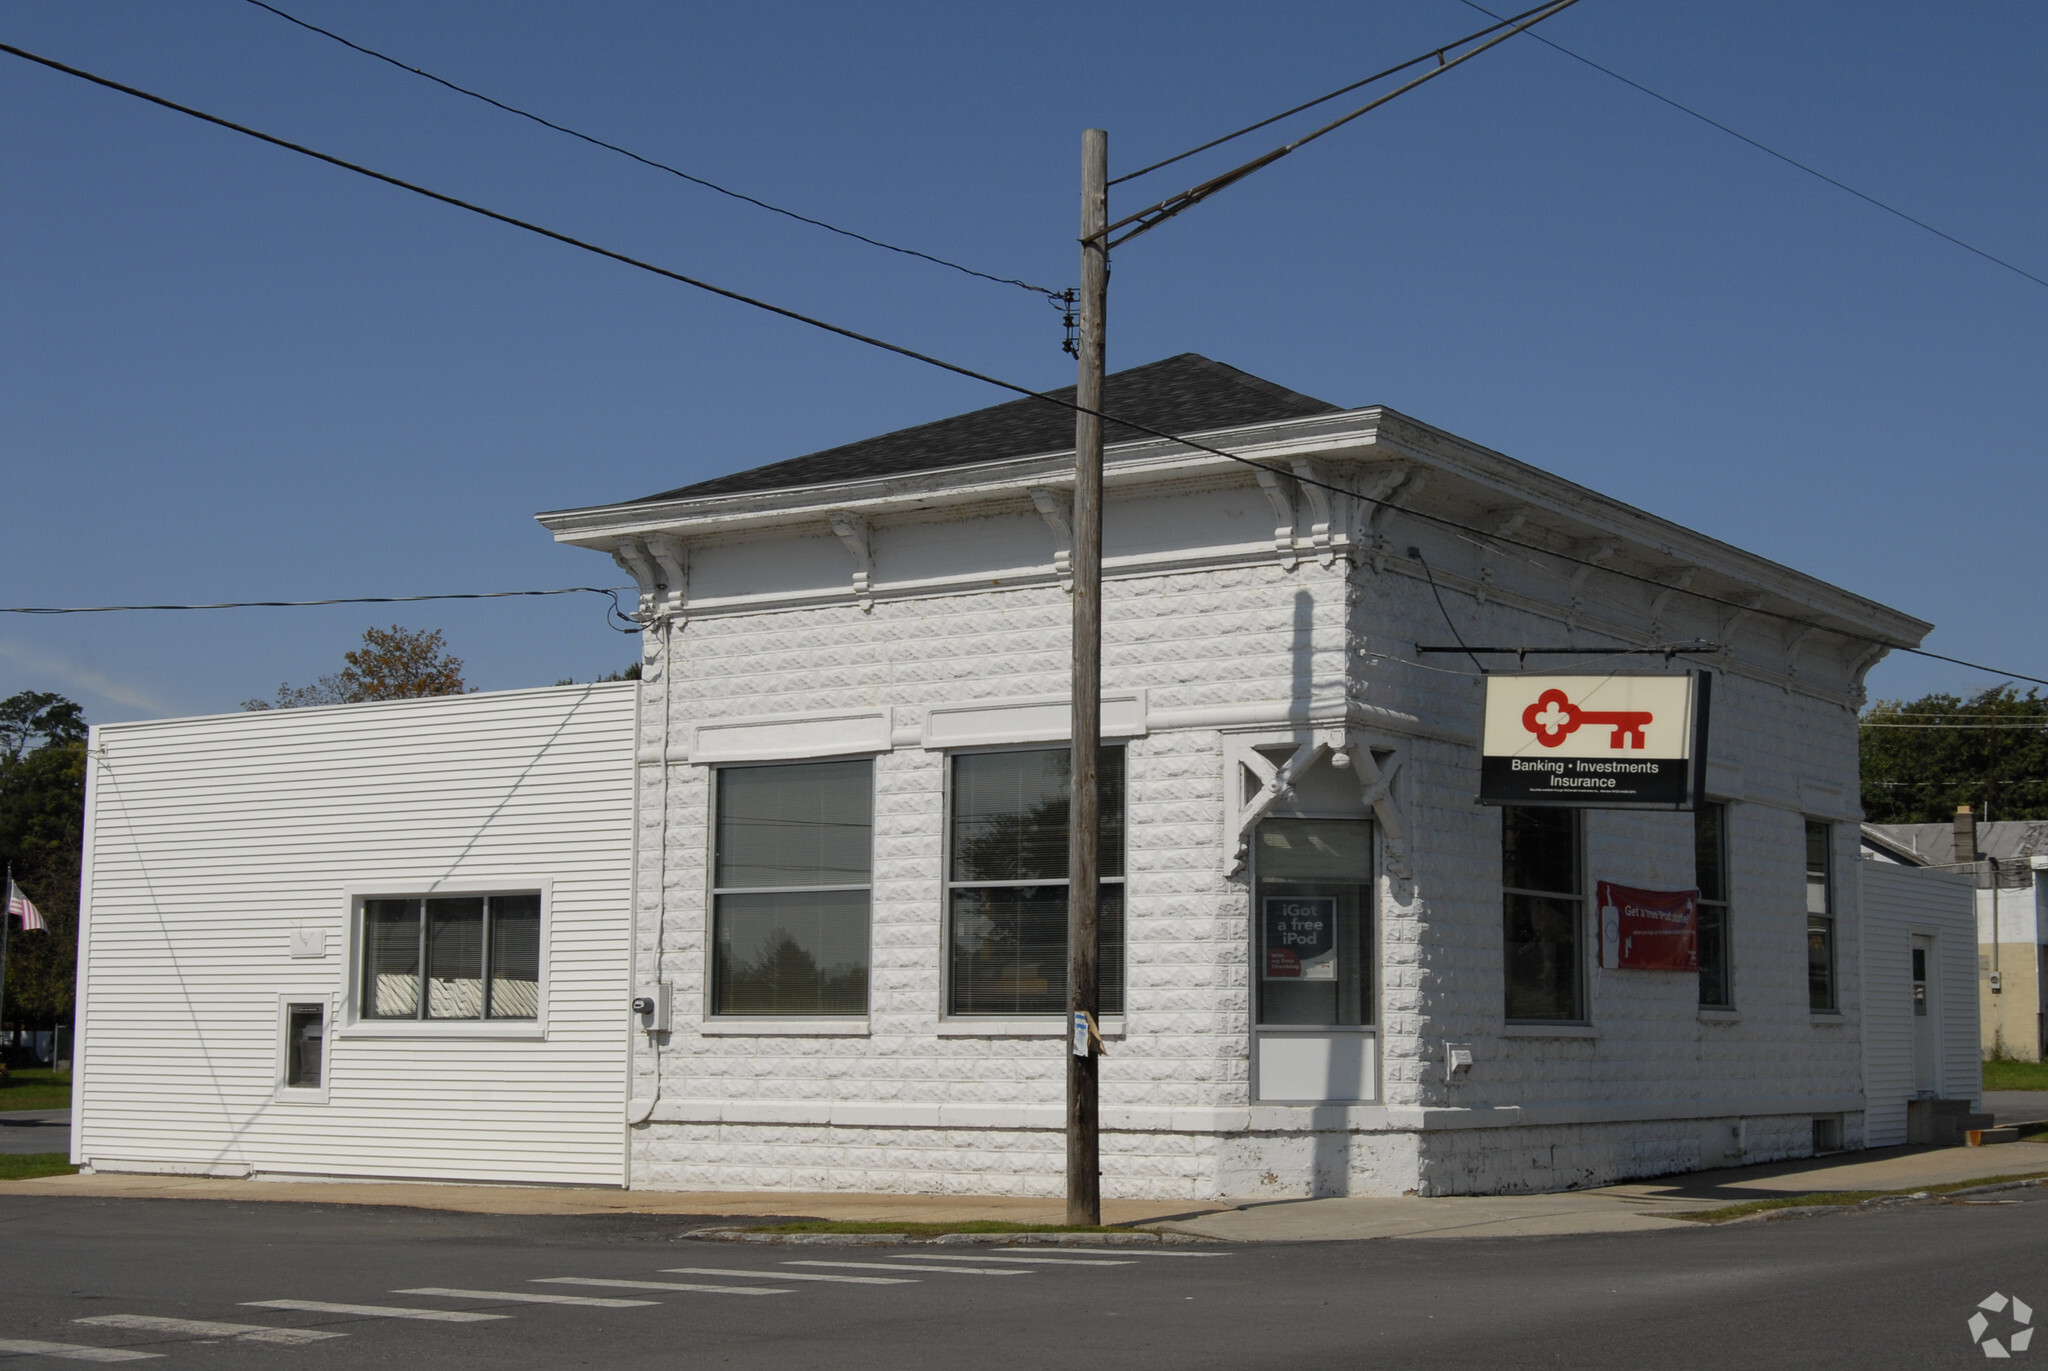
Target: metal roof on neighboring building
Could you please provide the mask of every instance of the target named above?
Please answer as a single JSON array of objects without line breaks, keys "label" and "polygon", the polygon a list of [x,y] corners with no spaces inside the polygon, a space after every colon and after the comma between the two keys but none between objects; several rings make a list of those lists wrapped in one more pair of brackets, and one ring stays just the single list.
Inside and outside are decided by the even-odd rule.
[{"label": "metal roof on neighboring building", "polygon": [[[890,476],[1073,449],[1075,433],[1075,411],[1037,399],[1025,398],[643,497],[631,504],[791,488],[867,477]],[[1107,376],[1103,411],[1170,433],[1192,433],[1341,411],[1342,407],[1289,389],[1194,353],[1185,353]],[[1105,443],[1126,442],[1150,436],[1112,422],[1105,429]],[[1046,393],[1071,404],[1076,387]]]}]

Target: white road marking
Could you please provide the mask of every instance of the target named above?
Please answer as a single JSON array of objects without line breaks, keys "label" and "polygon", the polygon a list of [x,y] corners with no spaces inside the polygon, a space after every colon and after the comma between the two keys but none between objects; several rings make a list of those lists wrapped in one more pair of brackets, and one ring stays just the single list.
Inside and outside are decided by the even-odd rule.
[{"label": "white road marking", "polygon": [[114,1314],[76,1319],[80,1324],[123,1328],[186,1335],[198,1338],[227,1338],[250,1342],[281,1344],[299,1344],[347,1336],[340,1332],[196,1320],[134,1314]]},{"label": "white road marking", "polygon": [[0,1339],[0,1354],[25,1355],[38,1355],[64,1359],[99,1362],[115,1362],[157,1358],[163,1355],[159,1353],[32,1340]]},{"label": "white road marking", "polygon": [[1130,1258],[1143,1257],[1220,1258],[1232,1255],[1226,1252],[1156,1250],[1138,1247],[1122,1248],[1089,1248],[1060,1246],[1052,1248],[1001,1248],[996,1251],[1011,1253],[1034,1253],[1047,1250],[1056,1251],[1063,1255],[1091,1255],[1101,1257]]},{"label": "white road marking", "polygon": [[[794,1293],[788,1290],[758,1287],[738,1287],[688,1283],[573,1277],[554,1277],[550,1278],[532,1278],[539,1283],[552,1283],[605,1288],[637,1289],[671,1291],[723,1293],[750,1296]],[[804,1279],[800,1277],[778,1276],[777,1279]]]},{"label": "white road marking", "polygon": [[262,1307],[324,1313],[448,1322],[470,1322],[510,1318],[503,1314],[341,1303],[308,1300],[278,1299],[274,1300],[243,1302],[246,1307]]},{"label": "white road marking", "polygon": [[433,1287],[423,1287],[392,1291],[397,1294],[489,1300],[506,1300],[526,1303],[572,1305],[608,1308],[646,1307],[656,1305],[657,1301],[590,1296],[559,1295],[536,1292],[480,1290]]},{"label": "white road marking", "polygon": [[738,1278],[882,1285],[917,1283],[914,1277],[875,1277],[746,1270],[729,1268],[666,1268],[666,1272],[674,1274],[709,1275]]},{"label": "white road marking", "polygon": [[[1035,1256],[978,1255],[974,1260],[1030,1265],[1057,1264],[1086,1267],[1104,1267],[1136,1263],[1125,1260],[1092,1258],[1078,1258],[1051,1256]],[[960,1260],[956,1255],[896,1254],[894,1259],[926,1262]]]},{"label": "white road marking", "polygon": [[[905,1268],[882,1262],[829,1261],[821,1260],[784,1261],[783,1265],[792,1265],[884,1271],[901,1271]],[[917,1268],[926,1271],[960,1274],[990,1276],[1021,1276],[1035,1273],[1007,1268],[956,1266],[928,1266]]]}]

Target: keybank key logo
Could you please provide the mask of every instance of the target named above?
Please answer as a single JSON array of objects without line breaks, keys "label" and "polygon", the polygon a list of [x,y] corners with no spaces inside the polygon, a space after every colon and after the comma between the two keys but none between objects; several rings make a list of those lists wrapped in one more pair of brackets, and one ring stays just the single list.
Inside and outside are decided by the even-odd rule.
[{"label": "keybank key logo", "polygon": [[[2033,1310],[2020,1299],[1995,1292],[1979,1302],[1978,1311],[1972,1314],[1967,1325],[1974,1343],[1980,1346],[1985,1356],[1991,1359],[2007,1359],[2014,1353],[2028,1351],[2034,1329],[2030,1328]],[[2013,1329],[2002,1339],[1998,1336],[1988,1336],[1993,1326],[1985,1311],[1993,1315],[2007,1314]]]}]

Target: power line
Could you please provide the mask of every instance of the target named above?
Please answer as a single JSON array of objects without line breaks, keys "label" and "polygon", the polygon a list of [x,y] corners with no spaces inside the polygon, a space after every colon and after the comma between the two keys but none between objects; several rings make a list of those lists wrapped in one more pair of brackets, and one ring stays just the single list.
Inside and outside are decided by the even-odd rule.
[{"label": "power line", "polygon": [[[1575,4],[1578,0],[1550,0],[1529,18],[1470,51],[1444,62],[1442,55],[1448,48],[1431,50],[1439,60],[1439,66],[1347,114],[1253,160],[1112,223],[1101,231],[1111,248],[1123,244],[1331,132],[1439,76]],[[1120,229],[1128,229],[1119,237],[1108,237]]]},{"label": "power line", "polygon": [[0,51],[372,179],[649,273],[955,374],[1077,413],[1094,413],[1102,421],[1373,506],[1390,508],[1424,522],[1657,588],[1680,593],[1699,601],[1845,637],[2003,677],[2048,686],[2048,679],[1999,669],[1829,625],[1805,617],[1673,585],[1660,580],[1468,525],[1447,517],[1371,499],[1344,487],[1294,473],[1112,413],[1085,409],[1075,401],[1049,394],[734,291],[289,141],[2,42]]},{"label": "power line", "polygon": [[0,613],[31,615],[60,615],[144,611],[190,611],[282,607],[302,607],[535,597],[545,597],[585,593],[605,595],[615,599],[623,588],[577,587],[557,589],[367,597],[345,597],[292,601],[256,601],[180,604],[143,604],[60,607],[0,607]]},{"label": "power line", "polygon": [[[1535,35],[1538,41],[1569,57],[1801,171],[1942,239],[2041,286],[2048,286],[2048,280],[1964,240],[1730,127],[1581,54],[1540,35]],[[1492,11],[1472,0],[1460,0],[1467,6],[1491,17],[1498,18]]]},{"label": "power line", "polygon": [[1858,726],[1865,729],[1986,730],[2048,731],[2048,723],[1909,723],[1863,722]]},{"label": "power line", "polygon": [[247,0],[252,5],[304,29],[465,96],[728,197],[868,245],[912,257],[994,283],[1010,285],[1059,301],[1062,293],[1015,278],[1005,278],[921,251],[893,244],[776,205],[716,183],[666,163],[512,105],[364,45],[287,12],[262,0]]},{"label": "power line", "polygon": [[1448,51],[1461,47],[1547,7],[1545,3],[1448,44],[1279,113],[1197,146],[1108,181],[1110,187],[1136,179],[1317,106],[1410,68]]}]

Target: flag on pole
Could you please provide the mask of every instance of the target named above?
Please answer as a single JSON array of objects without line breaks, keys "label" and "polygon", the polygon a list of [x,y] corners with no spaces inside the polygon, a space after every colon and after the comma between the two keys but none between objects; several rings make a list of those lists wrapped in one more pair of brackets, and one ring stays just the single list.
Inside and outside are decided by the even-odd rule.
[{"label": "flag on pole", "polygon": [[47,931],[47,924],[31,901],[15,886],[9,882],[6,916],[21,918],[21,931]]}]

